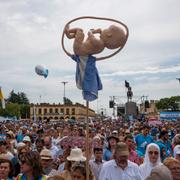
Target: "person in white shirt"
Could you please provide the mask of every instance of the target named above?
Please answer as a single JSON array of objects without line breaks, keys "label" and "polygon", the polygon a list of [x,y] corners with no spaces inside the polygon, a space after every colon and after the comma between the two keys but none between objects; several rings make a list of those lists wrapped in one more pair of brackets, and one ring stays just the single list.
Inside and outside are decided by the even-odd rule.
[{"label": "person in white shirt", "polygon": [[51,152],[51,154],[53,158],[53,160],[56,160],[58,151],[59,151],[58,147],[52,144],[52,138],[50,136],[46,136],[44,139],[44,144],[45,148],[49,149]]},{"label": "person in white shirt", "polygon": [[104,162],[106,162],[102,159],[103,153],[103,149],[99,147],[95,147],[93,150],[94,152],[94,156],[95,158],[90,160],[89,162],[90,168],[96,180],[99,180],[99,175]]},{"label": "person in white shirt", "polygon": [[114,156],[114,159],[104,163],[101,169],[100,175],[99,178],[101,180],[142,180],[142,179],[138,165],[128,160],[129,152],[128,146],[124,143],[120,142],[116,145]]}]

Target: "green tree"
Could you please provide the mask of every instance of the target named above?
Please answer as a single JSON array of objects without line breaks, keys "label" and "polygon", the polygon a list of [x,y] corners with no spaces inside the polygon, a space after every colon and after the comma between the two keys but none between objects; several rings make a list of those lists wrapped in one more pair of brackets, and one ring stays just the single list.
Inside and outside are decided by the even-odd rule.
[{"label": "green tree", "polygon": [[180,100],[180,96],[173,96],[169,98],[166,98],[168,97],[160,99],[156,104],[157,109],[160,110],[166,110],[166,111],[170,109],[174,111],[180,110],[179,109],[178,103]]},{"label": "green tree", "polygon": [[69,98],[64,97],[64,100],[65,104],[70,105],[74,104],[73,103]]},{"label": "green tree", "polygon": [[21,118],[25,119],[30,118],[30,104],[21,104],[20,106],[20,110]]},{"label": "green tree", "polygon": [[9,98],[8,96],[7,102],[15,103],[22,104],[29,104],[29,101],[25,93],[23,92],[21,92],[15,93],[13,89],[10,93]]},{"label": "green tree", "polygon": [[29,118],[30,116],[30,106],[29,101],[25,93],[23,92],[21,92],[15,93],[14,90],[12,90],[9,95],[9,96],[6,100],[6,108],[4,109],[0,108],[0,115],[3,116],[10,116],[8,117],[16,116],[17,118],[21,117],[22,118]]},{"label": "green tree", "polygon": [[4,109],[0,108],[0,115],[3,116],[8,117],[6,116],[11,117],[17,116],[15,117],[19,118],[21,114],[20,111],[20,105],[16,103],[8,103],[7,105],[6,103],[6,108]]}]

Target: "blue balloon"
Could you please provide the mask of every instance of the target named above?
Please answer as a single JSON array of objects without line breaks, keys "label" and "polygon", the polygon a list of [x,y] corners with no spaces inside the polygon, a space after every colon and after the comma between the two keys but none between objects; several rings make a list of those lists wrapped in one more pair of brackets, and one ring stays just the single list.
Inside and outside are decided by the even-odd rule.
[{"label": "blue balloon", "polygon": [[48,69],[47,69],[40,65],[38,65],[35,67],[35,71],[38,75],[43,76],[45,77],[43,78],[47,78],[48,74]]}]

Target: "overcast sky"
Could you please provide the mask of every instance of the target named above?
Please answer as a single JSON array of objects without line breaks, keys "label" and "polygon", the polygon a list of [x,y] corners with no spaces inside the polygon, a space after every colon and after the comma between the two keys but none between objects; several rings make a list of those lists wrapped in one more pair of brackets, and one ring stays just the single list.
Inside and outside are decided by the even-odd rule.
[{"label": "overcast sky", "polygon": [[[121,21],[127,25],[129,29],[129,37],[127,43],[122,51],[117,55],[107,60],[97,62],[97,66],[103,85],[103,90],[99,92],[99,96],[98,101],[91,102],[89,106],[95,110],[105,108],[110,113],[108,109],[108,102],[111,96],[120,96],[120,102],[125,102],[126,92],[124,85],[124,80],[130,81],[136,102],[139,96],[146,95],[149,99],[158,99],[165,97],[180,95],[180,85],[175,77],[180,77],[180,0],[97,0],[99,1],[91,0],[0,0],[0,6],[0,84],[6,98],[13,88],[16,92],[25,92],[31,102],[39,102],[62,103],[63,93],[63,86],[62,81],[68,81],[66,88],[66,96],[74,102],[79,102],[85,104],[80,90],[76,89],[75,78],[75,62],[65,55],[61,47],[60,41],[64,25],[70,20],[76,17],[83,16],[95,16],[112,18]],[[86,21],[74,23],[73,26],[81,27],[86,29],[99,27],[100,29],[105,25],[100,21],[94,21],[86,20]],[[49,70],[49,75],[47,79],[37,75],[34,70],[35,66],[40,64],[46,66]],[[72,50],[70,43],[67,43],[67,49]],[[107,22],[106,26],[110,26],[111,22]]]}]

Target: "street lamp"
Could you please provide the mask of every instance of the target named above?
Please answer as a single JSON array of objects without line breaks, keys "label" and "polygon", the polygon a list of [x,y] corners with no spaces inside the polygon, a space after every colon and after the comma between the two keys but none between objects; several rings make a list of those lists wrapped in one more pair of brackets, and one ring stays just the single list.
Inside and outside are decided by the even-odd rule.
[{"label": "street lamp", "polygon": [[180,78],[176,78],[179,82],[180,84]]},{"label": "street lamp", "polygon": [[64,81],[60,82],[63,83],[64,87],[64,92],[63,101],[65,105],[65,85],[69,82]]}]

